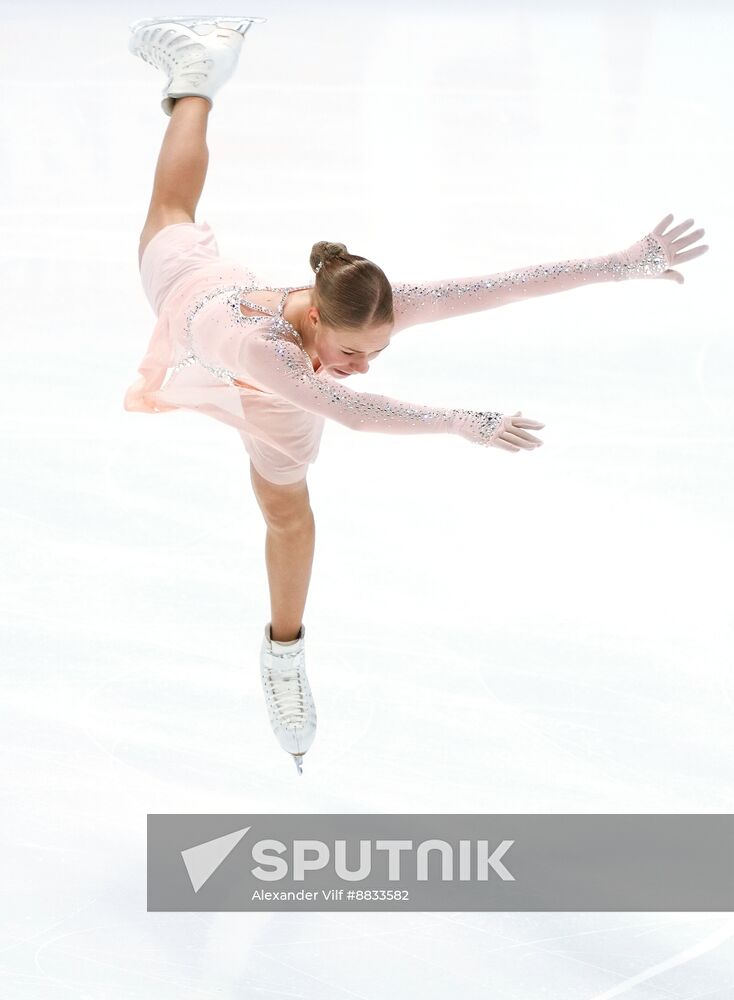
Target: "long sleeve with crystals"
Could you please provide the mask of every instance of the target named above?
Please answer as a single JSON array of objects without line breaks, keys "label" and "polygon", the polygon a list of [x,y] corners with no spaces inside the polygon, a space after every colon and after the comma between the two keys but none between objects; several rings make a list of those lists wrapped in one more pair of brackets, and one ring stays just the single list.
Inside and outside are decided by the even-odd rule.
[{"label": "long sleeve with crystals", "polygon": [[262,387],[305,410],[334,420],[352,429],[395,434],[455,433],[481,444],[490,445],[502,419],[502,414],[492,411],[483,412],[426,406],[403,401],[380,395],[351,390],[324,374],[315,374],[307,353],[288,335],[276,326],[257,336],[247,338],[243,343],[239,358],[239,368]]},{"label": "long sleeve with crystals", "polygon": [[604,256],[544,263],[484,276],[439,280],[422,283],[400,283],[392,285],[395,322],[393,333],[412,325],[421,324],[486,310],[524,299],[566,290],[586,284],[615,281],[638,277],[657,277],[668,265],[664,246],[652,232],[624,251]]}]

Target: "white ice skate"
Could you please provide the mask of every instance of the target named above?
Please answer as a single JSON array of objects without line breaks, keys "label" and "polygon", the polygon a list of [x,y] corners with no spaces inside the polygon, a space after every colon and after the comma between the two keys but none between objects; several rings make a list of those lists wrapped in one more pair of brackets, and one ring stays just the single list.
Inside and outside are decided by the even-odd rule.
[{"label": "white ice skate", "polygon": [[265,632],[261,650],[261,679],[272,729],[281,746],[294,757],[298,772],[302,775],[302,757],[311,746],[315,737],[317,721],[315,705],[305,669],[305,625],[301,626],[298,640],[291,646],[282,646],[271,638],[271,622],[265,626]]},{"label": "white ice skate", "polygon": [[139,20],[130,25],[131,35],[128,47],[131,53],[165,72],[169,77],[161,104],[164,113],[170,117],[176,98],[187,96],[202,96],[213,106],[214,97],[223,84],[230,78],[237,64],[244,37],[253,23],[263,23],[267,18],[208,15],[171,16],[164,18],[151,18]]}]

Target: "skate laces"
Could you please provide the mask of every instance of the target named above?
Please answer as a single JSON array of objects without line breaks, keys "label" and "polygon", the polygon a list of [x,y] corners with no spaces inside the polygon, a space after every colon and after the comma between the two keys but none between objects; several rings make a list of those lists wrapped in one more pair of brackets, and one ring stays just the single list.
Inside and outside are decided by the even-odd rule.
[{"label": "skate laces", "polygon": [[204,58],[207,52],[207,47],[170,27],[163,30],[154,28],[145,30],[137,41],[137,47],[138,53],[142,59],[157,68],[171,71],[174,56],[184,56],[188,62],[185,68],[190,69],[192,65],[206,64],[212,61]]},{"label": "skate laces", "polygon": [[[284,725],[296,727],[303,725],[306,713],[304,684],[301,674],[301,668],[294,666],[285,670],[269,668],[267,676],[267,683],[275,704],[278,715]],[[271,654],[288,656],[289,654]]]}]

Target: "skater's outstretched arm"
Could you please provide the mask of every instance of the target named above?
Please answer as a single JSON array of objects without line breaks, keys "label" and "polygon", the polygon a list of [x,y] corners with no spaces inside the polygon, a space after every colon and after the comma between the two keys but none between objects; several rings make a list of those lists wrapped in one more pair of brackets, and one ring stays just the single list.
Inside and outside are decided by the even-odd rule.
[{"label": "skater's outstretched arm", "polygon": [[272,392],[305,410],[332,419],[352,429],[397,434],[452,433],[484,446],[493,446],[515,451],[521,448],[533,448],[542,443],[524,428],[538,429],[544,425],[517,414],[507,416],[495,411],[474,411],[451,408],[432,407],[403,401],[380,395],[354,391],[322,375],[315,374],[308,355],[296,342],[285,335],[266,331],[258,336],[246,338],[242,343],[239,362],[245,380],[250,379],[266,390]]},{"label": "skater's outstretched arm", "polygon": [[683,282],[683,276],[669,267],[673,263],[681,263],[705,252],[709,248],[704,245],[680,254],[682,249],[704,234],[703,228],[678,239],[679,235],[693,223],[692,218],[665,235],[664,231],[674,216],[669,215],[651,232],[626,250],[599,257],[551,262],[483,276],[432,281],[421,284],[401,283],[392,285],[395,320],[394,333],[406,327],[481,311],[529,298],[567,290],[587,284],[638,278],[661,277]]}]

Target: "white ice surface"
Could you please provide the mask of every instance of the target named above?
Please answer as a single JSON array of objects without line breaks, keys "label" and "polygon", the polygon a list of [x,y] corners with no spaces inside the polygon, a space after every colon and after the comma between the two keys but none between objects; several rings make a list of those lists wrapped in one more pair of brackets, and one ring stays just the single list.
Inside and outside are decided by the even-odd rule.
[{"label": "white ice surface", "polygon": [[195,413],[142,416],[121,408],[155,319],[138,282],[137,247],[166,120],[158,104],[165,78],[127,52],[128,22],[177,10],[137,3],[1,3],[0,206],[2,281],[2,623],[3,871],[0,994],[4,1000],[203,1000],[207,998],[589,1000],[723,1000],[734,996],[732,913],[146,913],[146,813],[292,812],[732,812],[734,690],[731,600],[734,380],[731,305],[733,11],[723,3],[304,4],[260,2],[223,10],[267,17],[248,37],[237,75],[222,91],[209,122],[210,171],[196,217],[213,225],[223,255],[239,257],[276,285],[309,283],[308,252],[316,239],[333,239],[378,262],[394,280],[456,278],[629,247],[669,212],[705,228],[709,254],[679,267],[687,280],[599,285],[404,332],[354,387],[424,403],[522,412],[546,423],[539,451],[508,454],[449,437],[358,434],[329,422],[309,482],[318,538],[306,615],[308,665],[320,728],[301,777],[270,731],[257,675],[259,646],[269,611],[262,521],[237,433]]}]

